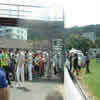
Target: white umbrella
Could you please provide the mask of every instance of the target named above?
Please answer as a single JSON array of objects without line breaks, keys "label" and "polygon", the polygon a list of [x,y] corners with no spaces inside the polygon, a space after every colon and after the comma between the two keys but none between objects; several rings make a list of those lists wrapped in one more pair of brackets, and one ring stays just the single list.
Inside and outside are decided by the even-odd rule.
[{"label": "white umbrella", "polygon": [[77,53],[77,50],[73,48],[68,52],[71,53]]}]

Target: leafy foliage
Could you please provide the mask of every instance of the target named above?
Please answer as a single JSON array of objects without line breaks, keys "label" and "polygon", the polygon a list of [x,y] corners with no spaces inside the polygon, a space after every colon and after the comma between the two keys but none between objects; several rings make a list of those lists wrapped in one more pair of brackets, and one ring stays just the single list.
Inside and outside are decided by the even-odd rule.
[{"label": "leafy foliage", "polygon": [[84,49],[88,50],[90,48],[95,47],[95,44],[90,40],[86,38],[82,37],[81,36],[77,34],[78,35],[70,34],[67,39],[66,42],[66,47],[69,49],[74,48],[83,50]]},{"label": "leafy foliage", "polygon": [[[72,48],[83,49],[81,48],[88,50],[90,48],[97,48],[95,47],[100,48],[100,24],[95,24],[97,25],[89,25],[81,27],[76,26],[71,28],[67,28],[65,31],[66,41],[66,47],[68,48]],[[80,34],[83,34],[88,32],[94,32],[96,35],[96,39],[95,43],[94,43],[90,40],[86,38],[81,37]]]}]

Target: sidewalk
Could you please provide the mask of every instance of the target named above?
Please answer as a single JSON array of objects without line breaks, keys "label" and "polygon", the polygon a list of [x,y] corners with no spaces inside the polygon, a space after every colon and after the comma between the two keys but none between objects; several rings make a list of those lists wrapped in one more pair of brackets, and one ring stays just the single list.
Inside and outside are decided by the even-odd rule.
[{"label": "sidewalk", "polygon": [[48,92],[52,91],[51,92],[55,90],[59,91],[63,91],[63,85],[59,84],[60,83],[46,82],[25,82],[25,88],[23,89],[11,88],[10,91],[11,96],[10,97],[11,99],[9,100],[45,100],[45,96],[49,93]]}]

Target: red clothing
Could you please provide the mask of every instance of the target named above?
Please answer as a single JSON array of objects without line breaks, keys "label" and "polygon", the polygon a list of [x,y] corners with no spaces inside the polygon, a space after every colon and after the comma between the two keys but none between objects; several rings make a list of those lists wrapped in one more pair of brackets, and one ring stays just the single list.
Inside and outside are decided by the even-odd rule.
[{"label": "red clothing", "polygon": [[39,72],[41,72],[43,67],[44,67],[44,61],[43,56],[41,56],[39,66],[40,64]]}]

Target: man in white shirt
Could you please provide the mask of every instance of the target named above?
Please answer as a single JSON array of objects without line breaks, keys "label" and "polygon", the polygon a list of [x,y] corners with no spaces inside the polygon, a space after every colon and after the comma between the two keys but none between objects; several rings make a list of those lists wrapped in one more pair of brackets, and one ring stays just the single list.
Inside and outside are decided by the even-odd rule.
[{"label": "man in white shirt", "polygon": [[[23,52],[19,50],[18,52],[19,54],[17,57],[17,65],[18,63],[17,69],[17,73],[16,71],[17,77],[17,82],[16,87],[23,87],[24,83],[24,66],[25,60],[25,56]],[[20,74],[21,76],[21,82],[20,79]]]}]

